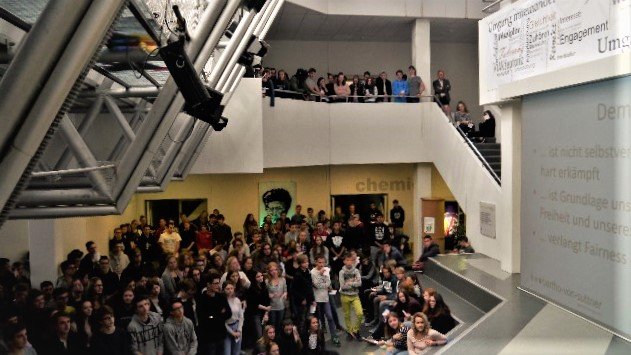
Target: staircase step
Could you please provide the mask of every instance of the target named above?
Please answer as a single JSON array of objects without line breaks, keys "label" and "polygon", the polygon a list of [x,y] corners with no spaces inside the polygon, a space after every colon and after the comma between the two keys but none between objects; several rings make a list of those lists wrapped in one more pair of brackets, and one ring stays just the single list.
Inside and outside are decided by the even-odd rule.
[{"label": "staircase step", "polygon": [[491,163],[500,163],[501,161],[501,156],[499,155],[483,155],[484,159],[490,164]]},{"label": "staircase step", "polygon": [[497,170],[501,169],[501,163],[499,162],[490,162],[488,163],[491,168],[495,170]]},{"label": "staircase step", "polygon": [[501,144],[499,143],[474,143],[477,149],[499,149],[501,148]]},{"label": "staircase step", "polygon": [[484,156],[488,156],[501,155],[501,151],[498,149],[478,149],[479,152]]}]

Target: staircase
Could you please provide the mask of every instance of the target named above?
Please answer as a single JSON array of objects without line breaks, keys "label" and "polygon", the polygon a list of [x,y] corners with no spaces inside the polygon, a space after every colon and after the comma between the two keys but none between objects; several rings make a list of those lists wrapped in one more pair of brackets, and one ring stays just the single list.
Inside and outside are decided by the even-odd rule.
[{"label": "staircase", "polygon": [[501,178],[501,143],[495,143],[495,138],[491,139],[494,142],[477,143],[473,143],[483,159],[485,160],[497,176]]},{"label": "staircase", "polygon": [[483,164],[485,168],[493,175],[493,179],[501,186],[501,147],[500,143],[496,143],[496,138],[485,138],[485,143],[477,143],[473,141],[464,133],[460,127],[456,126],[456,129],[465,142],[473,151],[478,158]]}]

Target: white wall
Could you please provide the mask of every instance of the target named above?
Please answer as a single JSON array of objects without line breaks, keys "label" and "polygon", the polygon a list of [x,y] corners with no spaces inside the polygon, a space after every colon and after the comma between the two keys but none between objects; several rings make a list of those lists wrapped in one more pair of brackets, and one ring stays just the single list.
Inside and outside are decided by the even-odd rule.
[{"label": "white wall", "polygon": [[411,52],[411,42],[357,42],[335,41],[328,42],[320,41],[270,41],[270,42],[271,47],[268,54],[263,61],[263,66],[274,67],[278,70],[283,68],[291,77],[299,67],[307,69],[311,67],[317,68],[318,76],[326,76],[327,72],[335,73],[344,72],[347,76],[356,74],[361,76],[366,69],[374,75],[385,70],[391,79],[394,78],[396,70],[401,69],[405,71],[412,61]]},{"label": "white wall", "polygon": [[[504,226],[511,221],[513,206],[506,206],[502,195],[511,193],[510,189],[504,189],[496,184],[491,177],[489,172],[482,167],[482,163],[476,158],[472,150],[465,144],[453,125],[449,124],[437,105],[424,105],[423,142],[428,154],[461,207],[467,215],[466,224],[467,234],[477,252],[480,252],[500,261],[502,269],[508,272],[516,272],[513,266],[513,255],[504,249],[504,245],[512,245],[513,234],[500,233],[505,230]],[[480,229],[480,202],[493,203],[496,207],[496,239],[492,239],[481,234]]]},{"label": "white wall", "polygon": [[451,95],[451,108],[455,111],[457,102],[461,100],[466,103],[475,122],[480,122],[483,109],[479,104],[478,48],[477,44],[465,43],[457,43],[431,42],[431,72],[432,78],[428,81],[430,85],[432,81],[437,78],[437,71],[441,69],[445,70],[447,78],[450,80],[452,86]]},{"label": "white wall", "polygon": [[385,16],[410,17],[436,17],[459,18],[481,18],[485,15],[481,10],[486,4],[479,0],[378,0],[289,0],[289,2],[324,13],[339,15],[362,15]]},{"label": "white wall", "polygon": [[228,124],[221,132],[213,132],[206,137],[207,142],[191,169],[191,174],[220,173],[259,173],[263,171],[262,99],[261,90],[261,79],[244,78],[240,82],[225,109],[223,114],[228,120]]},{"label": "white wall", "polygon": [[343,103],[331,104],[284,99],[277,100],[275,108],[264,105],[263,133],[264,137],[264,168],[324,165],[427,162],[430,157],[424,153],[424,146],[422,140],[423,106],[431,104],[413,104],[383,103],[377,104]]}]

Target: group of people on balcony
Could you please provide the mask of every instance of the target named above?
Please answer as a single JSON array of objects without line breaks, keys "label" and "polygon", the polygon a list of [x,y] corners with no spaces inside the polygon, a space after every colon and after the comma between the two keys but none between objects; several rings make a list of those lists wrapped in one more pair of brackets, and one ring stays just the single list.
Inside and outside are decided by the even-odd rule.
[{"label": "group of people on balcony", "polygon": [[[373,77],[369,71],[364,72],[362,79],[358,75],[354,75],[350,82],[343,72],[336,74],[328,73],[326,77],[318,77],[316,69],[312,67],[308,70],[300,69],[290,79],[284,69],[277,72],[275,68],[262,69],[263,86],[269,91],[273,88],[276,92],[274,96],[301,98],[308,100],[323,102],[359,102],[363,103],[382,102],[392,102],[411,103],[420,102],[421,95],[425,92],[426,86],[416,71],[416,67],[409,65],[407,75],[401,70],[396,70],[396,78],[393,82],[389,80],[385,71],[381,72],[377,77]],[[446,87],[447,95],[450,87]]]},{"label": "group of people on balcony", "polygon": [[[382,71],[377,77],[373,77],[369,71],[365,71],[362,78],[355,74],[350,82],[342,71],[337,74],[327,73],[326,77],[318,77],[316,68],[311,68],[307,70],[299,69],[290,79],[285,71],[281,69],[277,72],[275,68],[260,68],[260,74],[266,94],[271,97],[297,98],[314,101],[331,103],[336,102],[371,103],[379,102],[417,103],[427,88],[421,77],[417,75],[416,68],[410,64],[407,75],[401,70],[396,70],[396,78],[393,82],[389,80],[386,72]],[[434,100],[448,117],[452,117],[456,125],[468,137],[477,142],[484,142],[491,138],[495,137],[495,119],[493,113],[487,109],[483,113],[483,121],[479,123],[477,132],[466,104],[460,100],[453,113],[451,107],[451,83],[446,77],[445,71],[441,69],[437,73],[437,77],[432,83],[434,94]]]}]

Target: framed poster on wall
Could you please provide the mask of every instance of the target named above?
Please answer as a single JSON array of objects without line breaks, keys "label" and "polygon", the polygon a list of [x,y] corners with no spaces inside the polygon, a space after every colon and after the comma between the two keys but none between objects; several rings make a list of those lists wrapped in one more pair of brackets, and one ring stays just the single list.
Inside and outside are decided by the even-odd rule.
[{"label": "framed poster on wall", "polygon": [[261,225],[267,215],[271,215],[274,223],[279,218],[282,212],[284,212],[290,217],[295,213],[296,195],[296,183],[292,181],[285,181],[283,182],[259,182],[259,225]]}]

